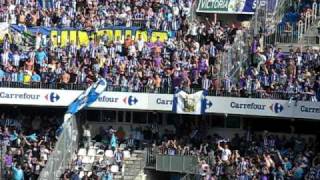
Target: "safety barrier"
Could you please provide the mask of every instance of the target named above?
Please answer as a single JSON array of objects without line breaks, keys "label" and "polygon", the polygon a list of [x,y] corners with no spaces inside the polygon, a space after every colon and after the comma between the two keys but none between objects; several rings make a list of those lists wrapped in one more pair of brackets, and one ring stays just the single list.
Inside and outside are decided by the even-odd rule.
[{"label": "safety barrier", "polygon": [[[316,2],[314,2],[311,9],[306,12],[304,18],[294,23],[290,23],[278,24],[274,31],[274,32],[269,33],[265,34],[265,43],[267,44],[288,43],[302,43],[306,45],[307,44],[319,44],[319,39],[317,42],[315,38],[317,35],[313,32],[311,32],[313,26],[314,27],[319,27],[320,5]],[[289,1],[289,5],[293,5],[291,1],[292,0]],[[277,19],[279,13],[277,14],[275,18]],[[304,38],[308,39],[305,43]],[[309,39],[307,38],[310,37]]]},{"label": "safety barrier", "polygon": [[53,152],[51,153],[49,157],[46,165],[41,172],[39,179],[44,180],[54,180],[59,179],[60,175],[64,172],[66,168],[68,168],[71,162],[73,156],[75,152],[78,148],[78,143],[79,137],[78,126],[77,121],[75,116],[73,116],[73,117],[66,121],[65,122],[62,126],[63,130],[59,136]]},{"label": "safety barrier", "polygon": [[147,152],[146,167],[149,168],[154,169],[158,171],[169,172],[179,173],[186,174],[181,178],[189,179],[187,178],[191,175],[195,175],[199,174],[199,160],[203,160],[207,162],[208,163],[212,162],[212,157],[208,156],[202,156],[182,155],[178,154],[174,155],[171,155],[161,154],[154,149],[150,147],[147,148]]},{"label": "safety barrier", "polygon": [[221,72],[224,76],[227,75],[235,82],[237,82],[240,76],[239,76],[243,68],[247,67],[248,65],[248,56],[249,48],[248,43],[249,45],[249,39],[247,38],[248,32],[245,30],[239,30],[241,31],[237,31],[236,38],[235,36],[234,42],[226,51],[224,54],[223,60],[222,64],[223,64],[222,72]]},{"label": "safety barrier", "polygon": [[274,22],[280,22],[283,17],[294,4],[295,0],[278,0],[278,4],[275,11],[274,18]]},{"label": "safety barrier", "polygon": [[[251,98],[274,99],[282,99],[287,100],[296,95],[298,94],[296,93],[279,92],[275,91],[276,92],[257,91],[235,90],[230,91],[218,89],[210,89],[207,91],[209,96],[236,97]],[[71,84],[51,83],[33,82],[29,84],[25,84],[18,82],[8,82],[0,81],[0,88],[20,88],[43,89],[50,89],[73,90],[84,90],[88,88],[88,84]],[[148,93],[169,94],[173,94],[175,91],[175,89],[171,87],[166,88],[160,87],[162,88],[155,88],[142,87],[136,90],[121,86],[109,85],[105,91],[122,92],[131,92]],[[200,88],[190,88],[186,89],[182,89],[190,93],[194,93],[203,89]],[[307,93],[300,93],[298,98],[302,99],[310,94]],[[320,97],[318,94],[317,97]]]}]

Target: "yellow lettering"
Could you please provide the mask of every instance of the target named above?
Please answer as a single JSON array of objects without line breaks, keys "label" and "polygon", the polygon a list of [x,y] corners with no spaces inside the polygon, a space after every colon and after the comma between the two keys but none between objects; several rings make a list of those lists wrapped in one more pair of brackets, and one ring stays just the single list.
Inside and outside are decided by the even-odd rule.
[{"label": "yellow lettering", "polygon": [[148,40],[148,36],[147,31],[145,31],[137,30],[135,34],[136,34],[135,40],[137,40],[139,36],[140,35],[143,40],[146,41]]},{"label": "yellow lettering", "polygon": [[108,38],[108,43],[112,41],[113,39],[113,30],[107,29],[103,30],[101,30],[97,31],[98,42],[99,41],[100,41],[103,36],[106,35]]},{"label": "yellow lettering", "polygon": [[70,38],[69,36],[70,42],[71,44],[76,43],[77,43],[77,31],[71,31],[69,32],[70,34]]},{"label": "yellow lettering", "polygon": [[132,30],[125,30],[125,37],[123,38],[127,38],[127,36],[129,36],[134,39],[134,37],[132,37]]},{"label": "yellow lettering", "polygon": [[61,41],[60,39],[61,45],[61,47],[65,47],[69,41],[68,36],[69,38],[69,32],[67,31],[61,31],[61,37],[60,35]]},{"label": "yellow lettering", "polygon": [[114,30],[114,41],[118,41],[122,40],[122,30]]},{"label": "yellow lettering", "polygon": [[83,45],[88,46],[89,42],[89,38],[87,32],[83,31],[78,31],[78,41],[79,45],[78,43],[79,46]]},{"label": "yellow lettering", "polygon": [[153,42],[157,41],[158,37],[160,41],[163,42],[167,40],[168,38],[168,34],[165,32],[158,32],[154,31],[153,33],[152,31],[151,41]]},{"label": "yellow lettering", "polygon": [[58,36],[58,31],[51,31],[50,35],[53,46],[56,47],[58,43],[58,38],[57,40]]}]

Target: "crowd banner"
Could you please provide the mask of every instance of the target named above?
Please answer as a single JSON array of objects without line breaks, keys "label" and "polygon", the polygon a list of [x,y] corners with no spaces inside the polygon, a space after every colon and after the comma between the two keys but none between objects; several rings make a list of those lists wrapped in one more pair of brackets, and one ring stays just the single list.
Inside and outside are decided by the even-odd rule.
[{"label": "crowd banner", "polygon": [[204,93],[204,91],[200,91],[193,94],[188,94],[185,92],[181,90],[177,92],[176,92],[173,99],[173,106],[172,111],[175,112],[179,114],[187,114],[198,115],[203,114],[205,113],[206,105],[206,101]]},{"label": "crowd banner", "polygon": [[254,13],[256,6],[257,0],[199,0],[198,6],[197,8],[197,12],[205,13],[209,13],[228,14],[254,14]]},{"label": "crowd banner", "polygon": [[11,25],[11,30],[22,34],[27,32],[33,35],[40,33],[41,35],[45,35],[51,38],[53,44],[56,48],[59,44],[61,47],[65,47],[69,43],[75,43],[79,46],[84,45],[88,45],[91,38],[97,41],[99,41],[102,37],[107,36],[108,38],[108,42],[116,41],[123,41],[129,35],[132,39],[136,39],[140,36],[145,42],[149,41],[154,42],[158,40],[158,39],[162,42],[166,41],[170,37],[175,36],[175,33],[162,31],[152,30],[148,29],[148,30],[137,27],[112,26],[111,26],[96,30],[88,31],[82,29],[68,28],[60,28],[38,27],[28,27],[16,25]]},{"label": "crowd banner", "polygon": [[[270,117],[297,118],[320,120],[320,102],[298,101],[298,102],[286,100],[263,99],[253,98],[223,97],[209,96],[205,96],[205,113],[208,114],[212,113],[219,114],[228,114],[260,116]],[[174,94],[155,94],[127,92],[115,92],[105,91],[100,95],[96,101],[91,104],[88,108],[99,109],[110,109],[133,110],[168,112],[172,112],[174,101]],[[34,106],[57,107],[67,107],[84,91],[72,90],[35,89],[21,88],[0,88],[0,105],[23,105]]]}]

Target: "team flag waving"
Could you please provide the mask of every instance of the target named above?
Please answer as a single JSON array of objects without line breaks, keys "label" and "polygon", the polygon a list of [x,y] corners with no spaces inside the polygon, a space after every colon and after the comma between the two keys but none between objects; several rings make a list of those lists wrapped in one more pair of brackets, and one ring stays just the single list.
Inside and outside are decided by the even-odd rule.
[{"label": "team flag waving", "polygon": [[191,114],[198,115],[203,114],[205,113],[206,105],[207,105],[205,95],[205,91],[199,91],[193,94],[188,94],[185,92],[181,90],[179,90],[174,94],[173,105],[173,109],[172,107],[173,112],[175,112],[179,114]]},{"label": "team flag waving", "polygon": [[98,78],[98,80],[86,90],[76,99],[69,105],[67,112],[65,115],[65,120],[69,119],[70,117],[82,109],[88,106],[97,100],[97,99],[101,93],[105,91],[107,84],[106,80],[103,78]]}]

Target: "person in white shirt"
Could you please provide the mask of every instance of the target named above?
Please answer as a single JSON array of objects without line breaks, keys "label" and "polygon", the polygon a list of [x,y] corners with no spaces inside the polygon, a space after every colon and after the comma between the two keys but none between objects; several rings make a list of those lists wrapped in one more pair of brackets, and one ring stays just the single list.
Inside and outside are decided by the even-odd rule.
[{"label": "person in white shirt", "polygon": [[137,55],[137,53],[135,45],[131,45],[130,47],[129,45],[129,56],[136,57]]},{"label": "person in white shirt", "polygon": [[85,125],[84,127],[83,125],[83,135],[85,147],[88,148],[90,145],[91,138],[91,134],[89,125]]},{"label": "person in white shirt", "polygon": [[19,67],[20,61],[20,56],[18,52],[19,51],[15,51],[13,55],[12,65],[17,66],[15,67]]},{"label": "person in white shirt", "polygon": [[41,44],[41,34],[39,33],[38,32],[36,36],[35,49],[38,50],[40,48]]},{"label": "person in white shirt", "polygon": [[1,55],[1,64],[5,67],[7,67],[9,64],[9,50],[4,50],[4,51]]},{"label": "person in white shirt", "polygon": [[225,161],[229,161],[231,154],[232,154],[229,148],[228,149],[228,144],[225,142],[223,147],[220,145],[221,141],[218,141],[218,148],[221,152],[221,160],[227,162]]},{"label": "person in white shirt", "polygon": [[145,43],[141,36],[141,34],[138,34],[138,38],[136,43],[137,45],[138,52],[141,53],[143,49]]}]

